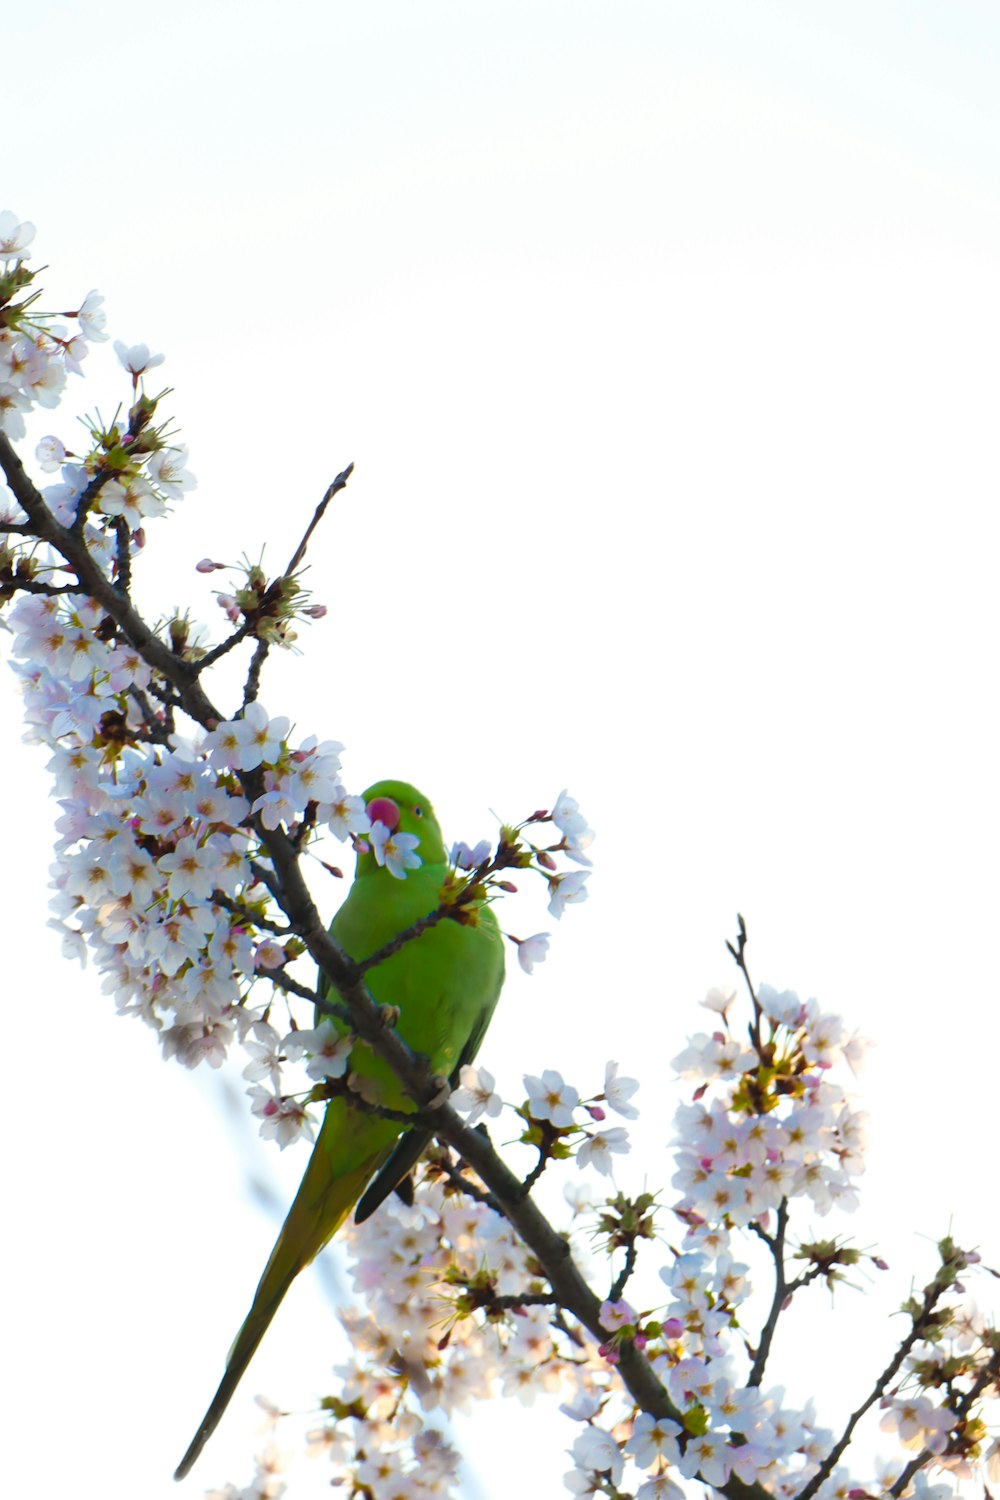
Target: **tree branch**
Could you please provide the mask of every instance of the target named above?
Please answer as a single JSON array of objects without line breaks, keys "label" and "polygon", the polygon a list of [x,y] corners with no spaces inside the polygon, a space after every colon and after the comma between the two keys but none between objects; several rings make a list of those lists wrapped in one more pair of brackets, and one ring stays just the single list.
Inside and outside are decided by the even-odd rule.
[{"label": "tree branch", "polygon": [[924,1336],[932,1310],[947,1288],[940,1277],[936,1277],[926,1288],[920,1309],[914,1317],[911,1329],[886,1367],[876,1381],[873,1389],[857,1409],[850,1415],[840,1439],[834,1445],[814,1476],[799,1493],[796,1500],[809,1500],[826,1481],[849,1444],[859,1422],[866,1413],[883,1395],[915,1343]]},{"label": "tree branch", "polygon": [[[582,1275],[563,1236],[554,1229],[519,1180],[482,1136],[464,1123],[450,1106],[440,1103],[440,1084],[394,1029],[387,1028],[356,967],[326,930],[300,870],[298,852],[282,827],[270,831],[255,817],[248,820],[272,864],[273,875],[260,871],[280,908],[342,1001],[351,1030],[389,1065],[419,1110],[428,1110],[435,1134],[464,1158],[491,1192],[500,1210],[535,1256],[558,1301],[600,1344],[607,1335],[600,1322],[600,1301]],[[128,598],[109,581],[88,550],[79,516],[72,529],[64,528],[51,514],[5,435],[0,433],[0,463],[12,492],[31,522],[35,534],[61,554],[75,572],[82,592],[95,598],[146,662],[173,687],[183,711],[202,728],[211,729],[225,719],[202,688],[196,666],[170,649],[143,620]],[[682,1416],[643,1353],[627,1340],[620,1346],[617,1371],[639,1409],[682,1424]],[[762,1485],[747,1485],[733,1475],[720,1489],[731,1500],[770,1500]],[[296,567],[328,500],[348,481],[349,467],[331,485],[291,563]],[[240,780],[251,803],[258,793],[259,773],[241,773]],[[273,983],[296,994],[306,990],[286,975],[267,975]]]},{"label": "tree branch", "polygon": [[774,1236],[769,1236],[755,1224],[751,1226],[765,1242],[771,1252],[775,1268],[775,1284],[770,1310],[761,1333],[756,1356],[747,1382],[747,1386],[759,1386],[762,1380],[779,1316],[790,1290],[785,1278],[784,1245],[789,1213],[788,1200],[782,1197],[778,1210],[778,1222]]},{"label": "tree branch", "polygon": [[304,556],[311,536],[322,519],[330,500],[345,487],[354,469],[353,461],[331,483],[317,507],[311,520],[299,544],[284,571],[283,577],[289,577],[296,571]]}]

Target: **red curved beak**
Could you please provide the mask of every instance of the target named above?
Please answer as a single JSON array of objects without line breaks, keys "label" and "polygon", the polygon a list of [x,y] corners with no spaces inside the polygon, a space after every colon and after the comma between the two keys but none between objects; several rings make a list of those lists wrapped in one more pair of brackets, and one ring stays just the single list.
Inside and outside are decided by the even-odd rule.
[{"label": "red curved beak", "polygon": [[393,799],[386,797],[375,797],[367,804],[366,810],[372,823],[379,822],[391,832],[398,826],[400,815],[398,806]]}]

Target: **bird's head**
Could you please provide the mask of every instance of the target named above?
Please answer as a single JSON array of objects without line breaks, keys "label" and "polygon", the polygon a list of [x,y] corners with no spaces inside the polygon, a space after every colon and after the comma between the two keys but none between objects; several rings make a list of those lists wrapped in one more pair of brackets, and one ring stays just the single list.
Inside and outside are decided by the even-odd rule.
[{"label": "bird's head", "polygon": [[[393,833],[401,832],[415,835],[419,840],[417,851],[423,865],[445,864],[446,857],[442,833],[432,806],[428,800],[412,785],[402,781],[384,780],[371,785],[364,794],[366,809],[372,822],[380,822]],[[368,854],[362,859],[373,859]]]}]

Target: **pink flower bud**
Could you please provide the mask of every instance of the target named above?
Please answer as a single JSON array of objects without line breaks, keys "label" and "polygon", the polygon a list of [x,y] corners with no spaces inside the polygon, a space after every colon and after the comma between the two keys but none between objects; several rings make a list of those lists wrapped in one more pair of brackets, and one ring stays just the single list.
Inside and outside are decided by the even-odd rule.
[{"label": "pink flower bud", "polygon": [[674,1340],[681,1337],[684,1331],[684,1326],[682,1321],[674,1316],[665,1320],[662,1326],[664,1335],[667,1339]]},{"label": "pink flower bud", "polygon": [[538,855],[538,862],[543,868],[554,871],[557,867],[554,857],[547,851],[540,851]]},{"label": "pink flower bud", "polygon": [[313,619],[321,619],[325,617],[328,611],[327,606],[323,605],[315,605],[305,608],[301,613]]},{"label": "pink flower bud", "polygon": [[202,574],[208,574],[214,571],[224,569],[225,565],[214,561],[206,557],[200,560],[196,565],[196,571]]},{"label": "pink flower bud", "polygon": [[587,1105],[587,1111],[595,1121],[602,1121],[607,1117],[605,1112],[599,1105]]}]

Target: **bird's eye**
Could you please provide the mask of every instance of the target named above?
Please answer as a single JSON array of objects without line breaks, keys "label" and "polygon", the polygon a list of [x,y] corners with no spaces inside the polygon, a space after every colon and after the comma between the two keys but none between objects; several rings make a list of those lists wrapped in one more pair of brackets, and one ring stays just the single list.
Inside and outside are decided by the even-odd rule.
[{"label": "bird's eye", "polygon": [[422,808],[418,804],[412,808],[414,816],[418,818],[422,818],[423,814]]}]

